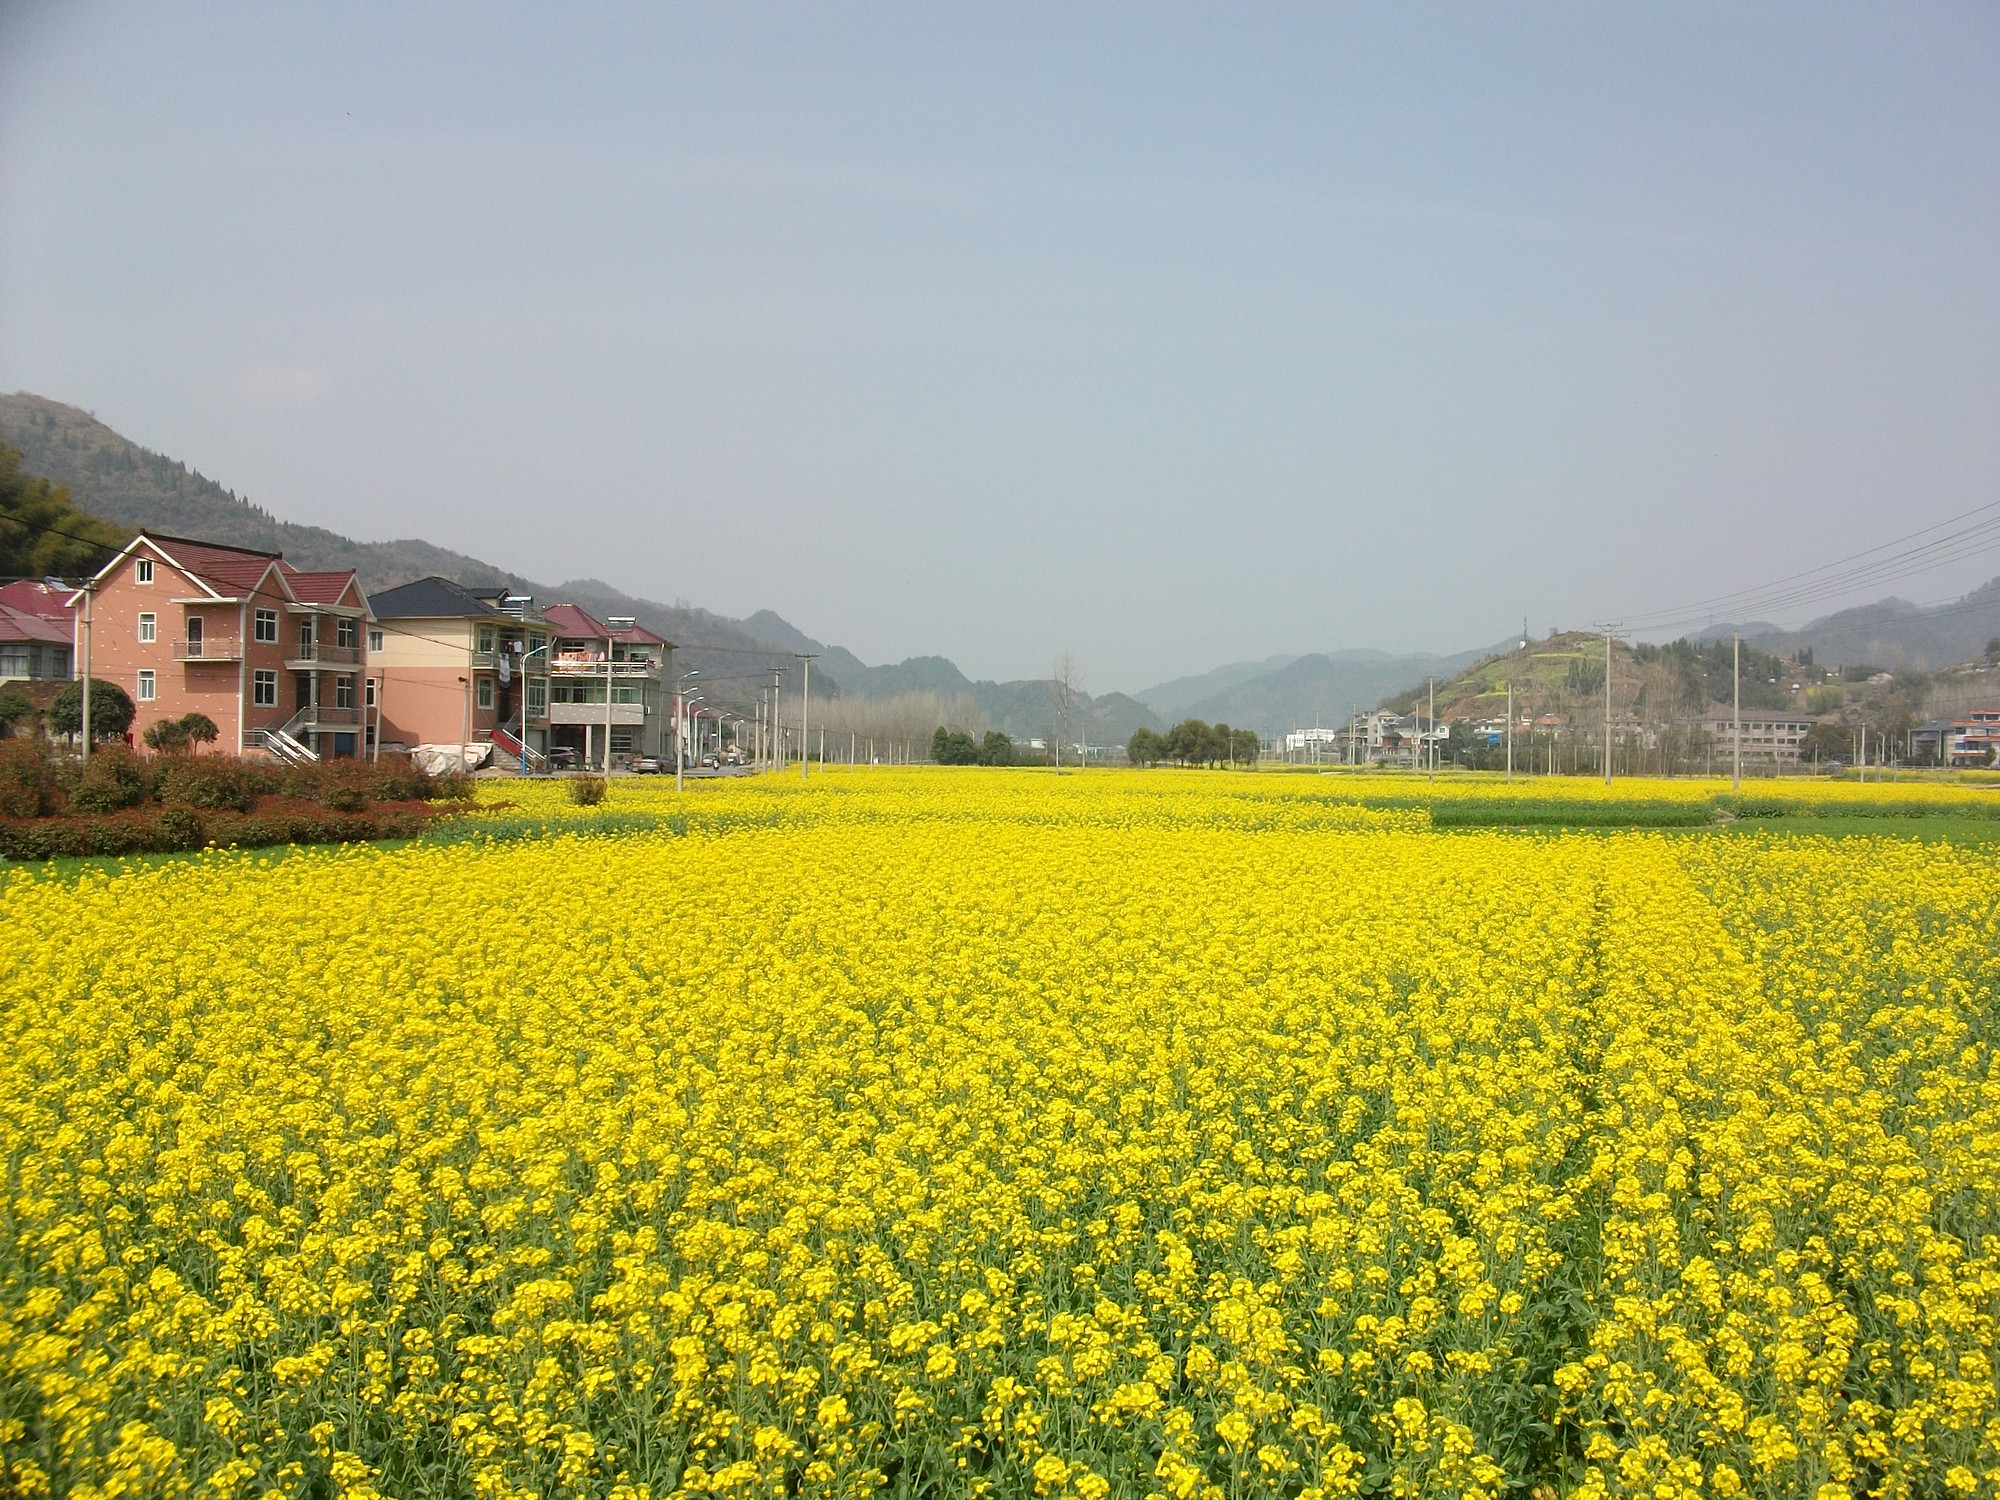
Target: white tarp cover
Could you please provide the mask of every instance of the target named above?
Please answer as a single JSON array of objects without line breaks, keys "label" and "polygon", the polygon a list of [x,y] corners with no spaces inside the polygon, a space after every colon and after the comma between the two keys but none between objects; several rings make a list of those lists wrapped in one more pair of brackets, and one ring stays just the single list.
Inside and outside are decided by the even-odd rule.
[{"label": "white tarp cover", "polygon": [[485,765],[491,759],[493,747],[490,743],[474,743],[463,745],[443,745],[429,744],[416,746],[410,753],[414,765],[428,774],[435,775],[451,771],[470,771]]}]

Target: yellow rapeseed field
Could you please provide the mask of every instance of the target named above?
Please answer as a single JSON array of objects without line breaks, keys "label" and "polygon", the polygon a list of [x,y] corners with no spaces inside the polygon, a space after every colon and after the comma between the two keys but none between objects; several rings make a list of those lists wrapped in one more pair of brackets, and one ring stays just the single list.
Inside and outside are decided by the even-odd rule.
[{"label": "yellow rapeseed field", "polygon": [[[767,1496],[1547,1496],[1992,1497],[2000,1483],[2000,1078],[1994,1060],[2000,925],[1991,852],[1893,837],[1433,831],[1422,807],[1359,807],[1343,778],[1161,772],[1072,775],[914,769],[698,787],[615,785],[604,809],[571,810],[554,787],[502,787],[447,840],[0,874],[8,937],[0,972],[0,1495]],[[1671,800],[1685,782],[1622,792]]]}]

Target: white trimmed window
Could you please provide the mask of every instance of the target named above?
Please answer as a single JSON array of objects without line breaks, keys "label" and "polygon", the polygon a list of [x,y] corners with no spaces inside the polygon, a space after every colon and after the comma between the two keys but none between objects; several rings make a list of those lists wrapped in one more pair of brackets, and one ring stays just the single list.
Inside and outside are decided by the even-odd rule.
[{"label": "white trimmed window", "polygon": [[477,680],[476,696],[478,708],[490,710],[494,707],[494,679],[487,676],[480,676]]},{"label": "white trimmed window", "polygon": [[479,654],[493,654],[496,648],[496,634],[492,629],[482,628],[477,631],[476,649]]},{"label": "white trimmed window", "polygon": [[372,653],[378,653],[384,650],[384,632],[379,629],[369,629],[367,650]]},{"label": "white trimmed window", "polygon": [[336,623],[336,643],[339,647],[350,649],[358,644],[358,626],[355,620],[341,616]]},{"label": "white trimmed window", "polygon": [[345,709],[352,708],[354,704],[354,680],[352,676],[343,675],[336,678],[335,685],[335,707]]},{"label": "white trimmed window", "polygon": [[375,707],[377,700],[377,679],[370,677],[365,680],[365,706],[371,709]]},{"label": "white trimmed window", "polygon": [[136,584],[149,585],[154,581],[154,561],[147,558],[136,559],[134,578]]},{"label": "white trimmed window", "polygon": [[278,640],[279,630],[279,615],[276,610],[259,608],[255,611],[254,622],[254,640],[261,643],[274,643]]},{"label": "white trimmed window", "polygon": [[141,702],[150,702],[156,699],[156,673],[152,670],[140,670],[137,675],[137,699]]},{"label": "white trimmed window", "polygon": [[260,669],[253,672],[253,705],[261,707],[276,707],[278,696],[277,671]]},{"label": "white trimmed window", "polygon": [[142,643],[154,643],[157,638],[157,615],[151,612],[143,612],[138,615],[138,640]]}]

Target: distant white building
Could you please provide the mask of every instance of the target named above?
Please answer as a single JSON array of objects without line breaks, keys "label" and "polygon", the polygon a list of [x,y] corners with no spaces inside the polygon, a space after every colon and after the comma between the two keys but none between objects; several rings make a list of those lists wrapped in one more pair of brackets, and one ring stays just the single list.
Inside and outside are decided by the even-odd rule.
[{"label": "distant white building", "polygon": [[[1800,742],[1814,726],[1814,719],[1795,716],[1774,716],[1768,709],[1744,713],[1741,729],[1742,759],[1746,765],[1755,764],[1794,767],[1800,763]],[[1735,721],[1732,715],[1716,715],[1700,720],[1700,728],[1710,736],[1718,758],[1728,758],[1733,752],[1735,741]]]},{"label": "distant white building", "polygon": [[1346,729],[1315,728],[1294,730],[1284,736],[1283,745],[1286,752],[1291,755],[1308,755],[1315,748],[1322,750],[1322,758],[1330,758],[1327,753],[1337,746],[1345,746]]}]

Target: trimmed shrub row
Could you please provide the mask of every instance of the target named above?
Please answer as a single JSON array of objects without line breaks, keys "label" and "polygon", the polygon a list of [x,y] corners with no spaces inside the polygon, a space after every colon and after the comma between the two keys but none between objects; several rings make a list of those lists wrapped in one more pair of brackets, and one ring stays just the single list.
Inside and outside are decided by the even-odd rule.
[{"label": "trimmed shrub row", "polygon": [[87,762],[60,757],[46,739],[14,738],[0,741],[0,817],[33,818],[70,814],[103,815],[151,803],[207,811],[251,812],[260,798],[278,796],[313,802],[335,812],[359,813],[372,802],[463,800],[471,795],[471,779],[461,774],[430,775],[400,756],[389,762],[331,761],[297,767],[220,755],[165,754],[145,757],[117,743],[99,748]]},{"label": "trimmed shrub row", "polygon": [[104,817],[41,818],[30,821],[0,822],[0,859],[37,862],[54,858],[185,851],[209,847],[261,847],[273,845],[352,842],[416,836],[434,816],[427,810],[381,807],[365,813],[269,811],[247,814],[231,811],[204,814],[191,808],[174,808]]}]

